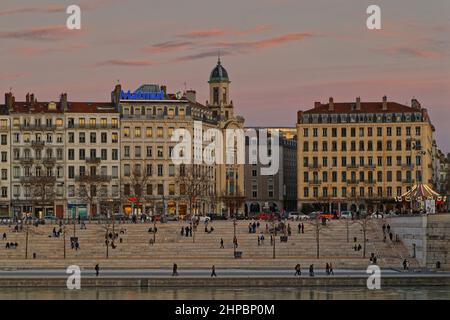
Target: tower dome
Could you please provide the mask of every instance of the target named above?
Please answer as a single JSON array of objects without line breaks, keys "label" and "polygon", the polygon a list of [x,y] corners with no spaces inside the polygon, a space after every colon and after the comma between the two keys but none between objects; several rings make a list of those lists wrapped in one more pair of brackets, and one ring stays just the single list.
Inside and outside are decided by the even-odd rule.
[{"label": "tower dome", "polygon": [[213,70],[212,71],[210,76],[209,83],[220,82],[230,82],[229,79],[228,74],[226,70],[221,64],[221,61],[219,56],[217,64]]}]

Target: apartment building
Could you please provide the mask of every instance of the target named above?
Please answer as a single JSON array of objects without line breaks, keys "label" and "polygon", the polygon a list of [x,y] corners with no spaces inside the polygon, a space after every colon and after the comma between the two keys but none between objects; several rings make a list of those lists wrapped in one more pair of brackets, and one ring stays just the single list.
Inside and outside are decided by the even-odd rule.
[{"label": "apartment building", "polygon": [[7,112],[6,112],[5,108],[0,108],[0,216],[9,216],[11,201],[10,173],[10,156],[11,152],[10,135],[10,119]]},{"label": "apartment building", "polygon": [[335,103],[331,97],[326,105],[316,101],[314,108],[298,112],[297,130],[298,136],[298,177],[298,207],[311,206],[318,210],[334,211],[349,210],[367,210],[396,208],[403,211],[405,204],[395,202],[393,197],[402,195],[416,184],[433,184],[433,138],[434,130],[427,112],[417,100],[413,99],[410,106],[388,101],[385,96],[381,102],[362,102],[358,97],[355,102]]}]

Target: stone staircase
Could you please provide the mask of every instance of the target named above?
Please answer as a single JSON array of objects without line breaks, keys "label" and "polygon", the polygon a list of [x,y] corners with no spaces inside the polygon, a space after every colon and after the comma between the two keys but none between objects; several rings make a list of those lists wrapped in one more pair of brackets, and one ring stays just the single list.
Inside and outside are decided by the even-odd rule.
[{"label": "stone staircase", "polygon": [[[54,225],[29,226],[28,240],[28,259],[25,259],[25,226],[23,232],[13,233],[8,226],[0,226],[0,235],[7,232],[7,241],[0,240],[0,268],[49,268],[64,267],[74,263],[91,269],[96,262],[110,268],[170,268],[174,262],[186,268],[208,268],[213,264],[222,268],[289,268],[300,262],[304,268],[312,263],[322,268],[326,262],[332,262],[335,269],[365,269],[369,262],[370,253],[373,252],[380,256],[379,263],[382,267],[392,267],[401,268],[401,262],[406,251],[401,244],[384,243],[380,228],[377,221],[372,221],[369,229],[366,258],[362,258],[362,251],[353,251],[353,237],[357,237],[362,246],[361,226],[349,222],[349,242],[347,242],[347,226],[345,221],[332,220],[320,234],[320,258],[316,260],[316,238],[314,226],[304,221],[305,233],[300,235],[297,231],[298,222],[288,222],[293,230],[288,242],[280,242],[279,234],[276,240],[276,259],[273,259],[273,248],[270,244],[270,235],[266,231],[266,223],[262,222],[256,234],[247,232],[249,221],[237,221],[236,234],[238,241],[238,250],[243,252],[242,258],[234,259],[234,250],[232,242],[234,235],[233,221],[213,221],[207,226],[215,229],[213,233],[205,233],[203,224],[199,225],[195,234],[195,243],[192,237],[181,236],[181,227],[188,225],[184,222],[169,222],[165,224],[157,223],[158,231],[153,246],[149,242],[155,236],[147,231],[154,224],[115,224],[115,232],[120,233],[121,228],[127,231],[119,236],[123,242],[116,241],[117,248],[108,248],[109,259],[106,259],[105,226],[97,223],[86,223],[87,229],[82,231],[76,224],[76,235],[79,239],[80,250],[71,249],[70,238],[73,234],[73,225],[66,225],[66,260],[63,259],[64,243],[63,236],[56,238],[50,237]],[[5,249],[6,242],[18,242],[18,249]],[[266,240],[258,246],[257,236],[262,231]],[[223,239],[225,248],[220,248],[220,239]],[[33,260],[33,252],[37,256]]]}]

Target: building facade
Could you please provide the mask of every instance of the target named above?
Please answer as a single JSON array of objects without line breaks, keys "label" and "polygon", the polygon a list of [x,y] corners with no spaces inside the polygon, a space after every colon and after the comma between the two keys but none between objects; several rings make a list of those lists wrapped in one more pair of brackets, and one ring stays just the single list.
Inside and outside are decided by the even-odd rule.
[{"label": "building facade", "polygon": [[[261,167],[267,167],[258,161],[252,164],[250,161],[251,144],[257,143],[257,139],[253,140],[249,137],[246,141],[245,189],[246,198],[245,209],[246,214],[253,215],[263,212],[284,212],[295,211],[297,207],[297,153],[296,128],[262,128],[267,129],[269,136],[276,129],[279,133],[279,169],[277,173],[273,175],[261,175]],[[260,127],[251,129],[262,129]]]},{"label": "building facade", "polygon": [[[5,94],[5,104],[0,106],[0,216],[12,215],[16,217],[33,216],[41,218],[48,216],[82,218],[115,213],[134,214],[202,214],[217,212],[230,215],[243,210],[244,188],[244,164],[221,164],[200,162],[189,165],[176,165],[172,160],[172,153],[177,141],[171,141],[172,134],[178,129],[185,129],[194,137],[199,137],[201,147],[193,146],[191,150],[182,150],[186,153],[202,155],[210,141],[203,136],[210,129],[216,129],[223,133],[227,128],[242,129],[244,121],[242,117],[235,116],[233,104],[229,97],[230,82],[226,71],[219,60],[211,73],[209,81],[211,103],[201,104],[196,100],[196,93],[192,90],[175,94],[167,93],[165,86],[145,85],[132,92],[124,92],[118,84],[111,94],[111,102],[72,102],[67,99],[67,94],[61,94],[59,101],[38,102],[34,94],[27,94],[25,101],[17,101],[11,92]],[[229,155],[224,148],[222,156]]]},{"label": "building facade", "polygon": [[348,103],[335,103],[331,97],[326,105],[316,101],[313,109],[298,112],[297,130],[298,136],[298,166],[298,209],[333,211],[354,210],[385,210],[391,208],[405,211],[405,204],[396,203],[393,198],[405,193],[416,184],[433,184],[433,127],[427,112],[414,98],[410,106],[389,102],[385,96],[381,102],[361,102],[360,98]]}]

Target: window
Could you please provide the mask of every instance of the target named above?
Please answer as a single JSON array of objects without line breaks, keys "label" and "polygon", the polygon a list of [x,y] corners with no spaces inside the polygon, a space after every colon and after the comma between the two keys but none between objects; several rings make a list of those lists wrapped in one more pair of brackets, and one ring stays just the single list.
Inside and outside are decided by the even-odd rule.
[{"label": "window", "polygon": [[152,156],[152,146],[147,146],[146,149],[146,154],[147,158],[151,158]]},{"label": "window", "polygon": [[130,156],[130,147],[128,146],[124,146],[124,156],[125,158],[129,158]]},{"label": "window", "polygon": [[118,134],[117,132],[113,132],[111,136],[112,143],[117,143],[118,141]]},{"label": "window", "polygon": [[95,132],[91,132],[90,135],[90,143],[96,143],[96,134]]},{"label": "window", "polygon": [[107,126],[107,119],[105,118],[101,118],[100,121],[101,127],[106,128]]},{"label": "window", "polygon": [[1,145],[7,145],[7,135],[1,135]]},{"label": "window", "polygon": [[421,134],[421,127],[416,127],[415,130],[416,136],[420,136]]},{"label": "window", "polygon": [[70,143],[74,143],[74,134],[73,132],[69,132],[68,135],[68,142]]},{"label": "window", "polygon": [[79,149],[79,160],[85,160],[85,149]]},{"label": "window", "polygon": [[157,136],[158,138],[162,138],[163,136],[163,127],[158,127],[157,130]]},{"label": "window", "polygon": [[124,176],[129,177],[130,175],[130,165],[128,164],[124,164]]},{"label": "window", "polygon": [[159,177],[163,176],[163,166],[162,164],[158,164],[157,168],[158,174]]},{"label": "window", "polygon": [[68,160],[75,160],[74,153],[74,149],[68,149]]},{"label": "window", "polygon": [[101,160],[107,160],[107,149],[101,149]]},{"label": "window", "polygon": [[79,135],[79,143],[85,143],[85,134],[84,132],[80,132]]},{"label": "window", "polygon": [[135,146],[135,157],[137,158],[141,158],[141,147],[139,146]]},{"label": "window", "polygon": [[118,160],[119,156],[118,158],[118,149],[112,149],[112,160]]},{"label": "window", "polygon": [[123,136],[126,137],[130,137],[130,127],[124,127],[122,131],[123,132]]},{"label": "window", "polygon": [[96,119],[94,118],[90,118],[89,123],[89,124],[91,128],[95,128],[96,124]]},{"label": "window", "polygon": [[107,134],[106,132],[102,132],[101,135],[101,143],[107,143]]},{"label": "window", "polygon": [[74,179],[75,175],[75,167],[73,166],[69,166],[68,169],[68,175],[69,179]]},{"label": "window", "polygon": [[141,127],[135,127],[134,134],[134,135],[136,138],[140,138],[141,136]]}]

